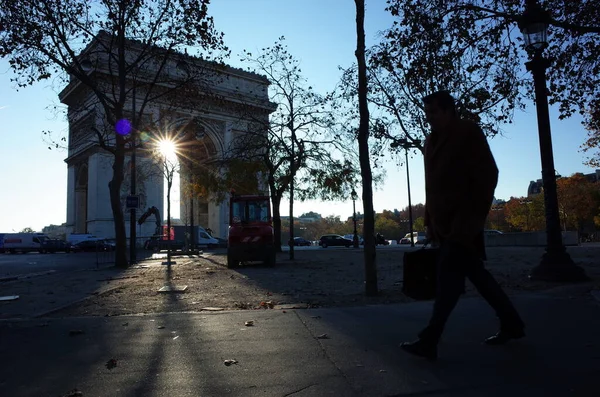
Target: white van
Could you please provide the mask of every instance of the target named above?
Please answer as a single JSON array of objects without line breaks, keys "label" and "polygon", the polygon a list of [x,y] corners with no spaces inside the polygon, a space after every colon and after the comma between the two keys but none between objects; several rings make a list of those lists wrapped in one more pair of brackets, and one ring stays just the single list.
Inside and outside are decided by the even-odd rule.
[{"label": "white van", "polygon": [[88,233],[72,233],[68,235],[66,241],[71,244],[74,245],[82,241],[97,241],[104,240],[104,239]]},{"label": "white van", "polygon": [[42,242],[49,237],[43,233],[0,233],[0,253],[8,252],[13,253],[20,252],[24,253],[33,251],[42,252]]},{"label": "white van", "polygon": [[197,242],[196,240],[197,245],[202,246],[213,247],[217,247],[219,243],[219,240],[218,240],[213,237],[204,229],[200,227],[197,233]]}]

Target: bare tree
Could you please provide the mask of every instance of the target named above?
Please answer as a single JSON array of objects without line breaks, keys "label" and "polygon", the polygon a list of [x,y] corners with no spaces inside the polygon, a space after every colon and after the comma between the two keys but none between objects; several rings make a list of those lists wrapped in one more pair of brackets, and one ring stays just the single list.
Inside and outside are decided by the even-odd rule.
[{"label": "bare tree", "polygon": [[[356,176],[355,155],[336,132],[335,118],[333,110],[327,103],[327,98],[316,93],[303,77],[299,63],[288,51],[281,38],[274,46],[265,49],[257,56],[245,51],[243,60],[250,65],[249,69],[267,77],[271,83],[269,94],[270,101],[277,106],[269,118],[257,117],[241,109],[239,113],[252,122],[248,133],[238,136],[225,157],[225,164],[242,160],[258,166],[263,172],[270,191],[272,205],[276,248],[281,252],[281,226],[280,205],[285,193],[289,191],[290,203],[290,217],[293,224],[293,205],[296,194],[301,200],[316,198],[327,200],[349,197],[350,185]],[[293,257],[293,245],[291,245],[291,254]]]}]

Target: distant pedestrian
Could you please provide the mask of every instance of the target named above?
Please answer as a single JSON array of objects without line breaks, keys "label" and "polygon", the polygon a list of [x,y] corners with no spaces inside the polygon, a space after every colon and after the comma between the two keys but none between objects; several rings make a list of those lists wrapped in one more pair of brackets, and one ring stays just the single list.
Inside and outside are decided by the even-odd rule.
[{"label": "distant pedestrian", "polygon": [[478,124],[458,117],[454,99],[447,91],[439,91],[423,98],[426,118],[432,130],[424,146],[426,193],[426,206],[425,221],[429,238],[440,246],[440,253],[437,265],[437,286],[433,312],[427,327],[421,331],[416,341],[402,344],[403,350],[415,355],[432,359],[437,357],[437,346],[448,318],[456,305],[463,290],[466,276],[471,281],[481,295],[495,311],[500,321],[500,331],[484,341],[491,345],[499,345],[524,336],[524,324],[510,300],[490,273],[484,268],[485,252],[483,231],[486,219],[491,206],[498,177],[498,169],[484,134]]}]

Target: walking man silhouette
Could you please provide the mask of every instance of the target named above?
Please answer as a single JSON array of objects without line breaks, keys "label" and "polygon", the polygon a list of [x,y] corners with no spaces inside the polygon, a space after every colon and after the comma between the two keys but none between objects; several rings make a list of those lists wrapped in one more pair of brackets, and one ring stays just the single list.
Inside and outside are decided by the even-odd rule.
[{"label": "walking man silhouette", "polygon": [[446,323],[464,288],[465,278],[469,279],[481,295],[495,311],[500,321],[500,331],[484,341],[490,345],[501,345],[511,340],[525,336],[523,322],[510,300],[491,274],[485,268],[484,224],[493,200],[498,178],[498,170],[484,133],[476,123],[459,117],[456,110],[455,99],[446,91],[439,91],[423,98],[426,119],[432,130],[425,142],[424,150],[426,190],[426,205],[425,222],[429,239],[440,245],[440,252],[437,265],[437,281],[435,302],[429,324],[420,332],[416,341],[402,344],[401,348],[411,354],[431,359],[437,358],[437,347]]}]

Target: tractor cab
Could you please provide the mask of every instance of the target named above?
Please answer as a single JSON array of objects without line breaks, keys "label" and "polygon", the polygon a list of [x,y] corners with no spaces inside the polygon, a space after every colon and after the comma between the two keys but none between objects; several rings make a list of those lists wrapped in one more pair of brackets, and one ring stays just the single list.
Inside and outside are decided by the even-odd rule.
[{"label": "tractor cab", "polygon": [[229,268],[237,267],[242,262],[260,261],[269,266],[275,266],[274,236],[271,216],[270,201],[269,196],[249,195],[236,195],[232,193],[230,200],[229,230],[227,259]]}]

